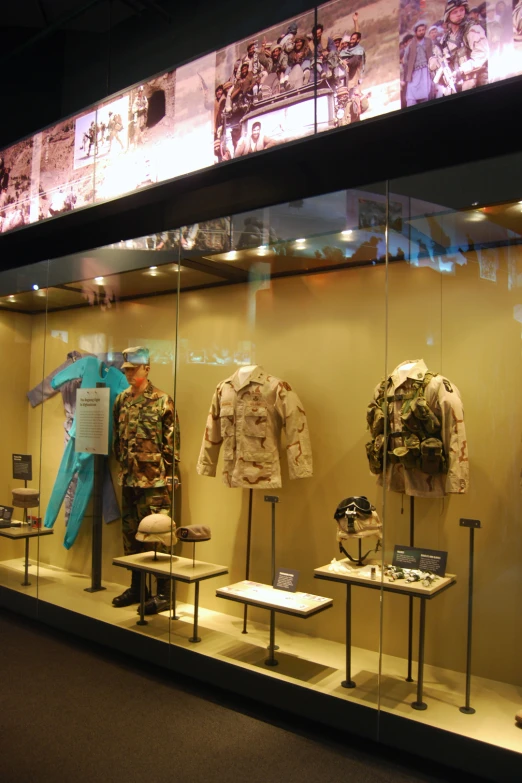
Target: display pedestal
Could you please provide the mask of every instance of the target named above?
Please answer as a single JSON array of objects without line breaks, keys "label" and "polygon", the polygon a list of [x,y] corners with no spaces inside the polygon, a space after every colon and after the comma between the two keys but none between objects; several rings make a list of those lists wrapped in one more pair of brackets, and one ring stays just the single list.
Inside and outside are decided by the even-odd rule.
[{"label": "display pedestal", "polygon": [[21,584],[24,586],[30,586],[31,584],[28,579],[29,559],[29,539],[31,538],[54,534],[53,530],[45,528],[37,528],[33,529],[30,525],[24,524],[20,527],[0,528],[0,536],[14,540],[21,539],[25,540],[24,580]]},{"label": "display pedestal", "polygon": [[229,600],[270,610],[270,629],[269,656],[265,663],[269,666],[275,666],[279,663],[275,657],[275,616],[276,612],[303,618],[312,616],[329,608],[333,605],[333,599],[300,592],[288,592],[274,588],[270,585],[245,580],[226,587],[220,588],[216,591],[216,596]]},{"label": "display pedestal", "polygon": [[[227,567],[186,558],[149,552],[113,558],[113,565],[119,566],[141,573],[139,618],[137,625],[148,625],[144,612],[146,591],[146,580],[147,574],[153,574],[162,578],[169,578],[175,582],[195,583],[194,617],[193,634],[189,641],[195,643],[202,641],[198,635],[199,585],[201,581],[228,573]],[[173,612],[175,620],[175,592],[173,592],[174,607]]]},{"label": "display pedestal", "polygon": [[329,565],[315,569],[314,574],[315,578],[346,584],[346,679],[341,683],[344,688],[356,688],[356,684],[351,677],[351,590],[352,586],[364,587],[376,590],[408,596],[411,602],[415,598],[420,598],[419,650],[418,663],[417,697],[411,706],[417,710],[424,710],[428,708],[423,699],[424,648],[425,634],[425,623],[426,601],[435,598],[456,583],[456,577],[452,575],[447,575],[429,587],[423,587],[420,582],[407,583],[403,580],[392,582],[382,580],[381,576],[377,579],[372,579],[370,575],[364,573],[364,569],[351,567],[348,560],[340,562],[350,570],[346,573],[338,573],[331,571]]}]

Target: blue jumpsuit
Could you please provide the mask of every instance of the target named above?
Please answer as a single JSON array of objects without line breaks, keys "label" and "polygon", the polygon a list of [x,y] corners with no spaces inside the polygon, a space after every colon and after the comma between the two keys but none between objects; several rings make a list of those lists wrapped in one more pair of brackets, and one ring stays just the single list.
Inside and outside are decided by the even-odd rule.
[{"label": "blue jumpsuit", "polygon": [[[57,476],[46,511],[44,522],[46,528],[53,527],[69,486],[77,475],[77,484],[63,544],[69,550],[76,539],[88,504],[92,494],[94,479],[94,454],[75,451],[76,416],[70,431],[70,438],[63,455]],[[97,382],[103,381],[110,390],[110,412],[118,394],[129,387],[123,373],[114,367],[108,368],[95,357],[88,356],[73,363],[57,374],[51,381],[52,388],[58,389],[60,385],[76,378],[81,378],[81,388],[95,388]],[[105,469],[103,493],[104,501],[104,518],[109,521],[105,513],[107,509],[106,499],[115,498],[109,471]],[[112,442],[112,416],[109,416],[109,443]],[[119,510],[115,518],[114,511],[109,514],[112,519],[120,517]],[[109,510],[114,504],[109,502]]]}]

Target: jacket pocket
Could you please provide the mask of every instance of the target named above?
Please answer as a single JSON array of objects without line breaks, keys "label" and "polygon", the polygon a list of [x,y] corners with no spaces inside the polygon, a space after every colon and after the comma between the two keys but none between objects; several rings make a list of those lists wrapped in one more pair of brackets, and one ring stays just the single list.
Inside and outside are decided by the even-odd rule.
[{"label": "jacket pocket", "polygon": [[141,439],[148,440],[155,442],[161,442],[160,431],[161,421],[157,411],[156,412],[148,411],[150,412],[141,411],[138,418],[137,424],[136,437]]},{"label": "jacket pocket", "polygon": [[265,438],[266,437],[267,423],[267,408],[262,406],[249,404],[245,406],[244,413],[244,432],[246,436]]},{"label": "jacket pocket", "polygon": [[150,482],[161,478],[164,472],[164,465],[162,455],[160,452],[152,452],[140,451],[136,453],[136,457],[138,472],[138,477],[146,480]]},{"label": "jacket pocket", "polygon": [[235,421],[234,406],[231,404],[225,404],[221,406],[219,415],[220,421],[220,427],[221,437],[224,438],[233,436],[235,431]]}]

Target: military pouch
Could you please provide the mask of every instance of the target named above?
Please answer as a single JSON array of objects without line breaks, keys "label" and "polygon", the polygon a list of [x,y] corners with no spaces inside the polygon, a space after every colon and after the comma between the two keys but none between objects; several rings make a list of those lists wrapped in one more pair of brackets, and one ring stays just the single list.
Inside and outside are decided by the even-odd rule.
[{"label": "military pouch", "polygon": [[436,438],[431,438],[424,440],[421,444],[421,470],[425,473],[432,475],[439,474],[445,471],[445,461],[442,441]]},{"label": "military pouch", "polygon": [[384,439],[382,435],[378,435],[374,440],[366,444],[366,450],[369,463],[370,471],[377,475],[382,473],[383,467]]},{"label": "military pouch", "polygon": [[385,418],[381,407],[376,402],[372,402],[368,407],[367,412],[367,421],[372,437],[375,438],[384,432],[384,424]]},{"label": "military pouch", "polygon": [[432,434],[440,430],[440,421],[430,408],[425,398],[421,396],[419,396],[412,405],[411,410],[416,419],[418,419],[422,424],[427,433],[431,433]]},{"label": "military pouch", "polygon": [[420,452],[420,443],[419,438],[413,434],[408,436],[404,440],[404,445],[395,448],[392,453],[395,461],[401,463],[405,469],[410,470],[418,466]]}]

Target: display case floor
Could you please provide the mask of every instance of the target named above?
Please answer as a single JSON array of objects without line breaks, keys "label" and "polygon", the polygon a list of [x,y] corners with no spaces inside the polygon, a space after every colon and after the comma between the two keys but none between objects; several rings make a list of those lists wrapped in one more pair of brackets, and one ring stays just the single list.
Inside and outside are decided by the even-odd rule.
[{"label": "display case floor", "polygon": [[126,585],[104,582],[105,590],[95,593],[84,592],[90,584],[90,576],[70,572],[48,565],[30,564],[31,586],[23,587],[24,558],[16,558],[0,562],[0,584],[54,605],[139,634],[262,673],[273,678],[280,678],[325,694],[376,709],[376,733],[378,729],[378,708],[389,713],[517,752],[522,752],[522,730],[515,725],[514,716],[522,706],[522,688],[479,677],[472,677],[471,702],[477,713],[466,716],[459,711],[465,700],[465,674],[425,664],[424,672],[424,699],[429,708],[423,712],[415,711],[410,704],[416,699],[416,682],[406,683],[407,661],[401,658],[383,654],[380,662],[378,652],[352,646],[352,675],[357,687],[352,689],[343,688],[345,657],[345,645],[284,628],[283,621],[276,620],[277,667],[265,666],[269,635],[268,614],[266,623],[248,620],[248,634],[242,634],[243,619],[199,606],[199,630],[201,642],[192,644],[193,605],[177,602],[178,620],[170,620],[167,612],[152,617],[146,626],[137,626],[138,616],[135,605],[117,609],[112,606],[112,598],[121,593]]}]

